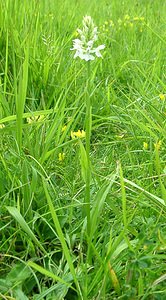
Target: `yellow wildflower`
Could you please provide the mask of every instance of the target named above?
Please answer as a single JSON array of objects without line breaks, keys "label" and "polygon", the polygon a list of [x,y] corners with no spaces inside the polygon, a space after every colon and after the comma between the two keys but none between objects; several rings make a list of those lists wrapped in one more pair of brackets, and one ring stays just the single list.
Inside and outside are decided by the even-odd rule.
[{"label": "yellow wildflower", "polygon": [[71,138],[74,139],[75,137],[74,133],[75,132],[71,131]]},{"label": "yellow wildflower", "polygon": [[122,24],[122,20],[120,19],[118,19],[118,23],[120,27]]},{"label": "yellow wildflower", "polygon": [[0,124],[0,129],[2,129],[6,126],[3,124],[4,123]]},{"label": "yellow wildflower", "polygon": [[109,25],[113,27],[114,25],[114,23],[111,19],[109,23],[111,24]]},{"label": "yellow wildflower", "polygon": [[154,146],[156,150],[160,150],[162,143],[162,141],[160,139],[158,142],[154,143]]},{"label": "yellow wildflower", "polygon": [[141,19],[137,16],[132,19],[135,21],[139,21]]},{"label": "yellow wildflower", "polygon": [[131,22],[129,22],[129,26],[132,27],[133,27],[133,23]]},{"label": "yellow wildflower", "polygon": [[61,151],[58,155],[58,157],[59,161],[63,161],[65,158],[65,153],[61,153]]},{"label": "yellow wildflower", "polygon": [[85,136],[85,131],[83,130],[80,131],[79,129],[76,133],[75,131],[75,136],[79,138],[84,138]]},{"label": "yellow wildflower", "polygon": [[43,120],[44,119],[44,115],[38,115],[40,116],[36,116],[28,117],[27,119],[27,123],[30,124],[34,122],[38,122]]},{"label": "yellow wildflower", "polygon": [[164,101],[165,99],[165,95],[161,93],[159,95],[160,100]]},{"label": "yellow wildflower", "polygon": [[64,132],[66,130],[67,126],[68,125],[65,125],[63,126],[61,131]]},{"label": "yellow wildflower", "polygon": [[71,137],[72,139],[77,138],[84,138],[86,133],[85,132],[84,130],[79,130],[76,132],[71,131]]},{"label": "yellow wildflower", "polygon": [[125,15],[124,19],[127,20],[131,19],[129,18],[131,17],[127,14],[128,15]]},{"label": "yellow wildflower", "polygon": [[143,143],[143,149],[146,150],[148,149],[148,143],[144,142]]},{"label": "yellow wildflower", "polygon": [[114,23],[111,19],[110,21],[110,25],[113,26],[114,26]]},{"label": "yellow wildflower", "polygon": [[75,38],[76,36],[77,38],[79,34],[76,30],[74,33]]}]

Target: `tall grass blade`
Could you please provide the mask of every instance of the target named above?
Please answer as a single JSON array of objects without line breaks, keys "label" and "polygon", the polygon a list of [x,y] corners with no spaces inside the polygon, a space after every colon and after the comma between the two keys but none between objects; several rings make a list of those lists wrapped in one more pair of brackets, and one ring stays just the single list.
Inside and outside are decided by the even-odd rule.
[{"label": "tall grass blade", "polygon": [[34,234],[25,220],[18,210],[17,208],[13,207],[7,206],[7,209],[9,212],[13,217],[19,224],[21,228],[25,231],[30,238],[40,249],[46,256],[47,254],[47,252],[39,241]]},{"label": "tall grass blade", "polygon": [[100,189],[97,193],[97,194],[94,200],[94,204],[92,209],[91,212],[91,221],[92,225],[91,230],[91,238],[92,240],[94,235],[95,237],[95,232],[96,232],[98,227],[98,223],[100,219],[100,215],[101,215],[104,204],[107,196],[117,176],[117,169],[109,178],[110,183],[104,183]]},{"label": "tall grass blade", "polygon": [[126,194],[124,181],[123,177],[123,173],[120,161],[119,164],[119,168],[120,182],[121,186],[122,200],[122,204],[123,220],[125,230],[127,230],[127,218],[126,203]]},{"label": "tall grass blade", "polygon": [[[42,274],[50,278],[51,278],[56,281],[66,285],[69,287],[72,285],[68,283],[61,278],[55,274],[49,271],[35,263],[31,261],[28,261],[27,265],[31,267]],[[72,286],[71,288],[73,289]]]},{"label": "tall grass blade", "polygon": [[49,194],[48,191],[46,183],[43,178],[43,185],[46,197],[49,207],[52,218],[60,240],[64,253],[65,256],[67,261],[72,275],[78,291],[78,293],[82,298],[82,295],[78,281],[76,275],[74,266],[72,260],[71,255],[67,246],[64,235],[61,228],[56,212]]},{"label": "tall grass blade", "polygon": [[28,79],[28,75],[29,57],[29,46],[27,42],[27,45],[25,49],[25,58],[23,64],[21,68],[21,72],[19,78],[19,82],[18,91],[19,92],[15,91],[16,95],[16,118],[17,116],[16,123],[16,130],[17,142],[20,150],[22,146],[22,126],[24,109],[26,98],[27,89]]}]

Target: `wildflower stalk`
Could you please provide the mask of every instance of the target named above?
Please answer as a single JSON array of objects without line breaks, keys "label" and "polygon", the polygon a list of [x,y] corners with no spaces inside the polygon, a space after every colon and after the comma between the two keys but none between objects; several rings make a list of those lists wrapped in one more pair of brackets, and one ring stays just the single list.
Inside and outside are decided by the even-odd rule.
[{"label": "wildflower stalk", "polygon": [[84,212],[82,213],[86,214],[87,220],[87,234],[89,238],[91,230],[90,209],[90,186],[91,176],[90,153],[90,148],[91,126],[91,108],[90,85],[90,61],[96,58],[102,58],[100,51],[104,49],[106,45],[100,45],[96,47],[95,45],[98,38],[98,31],[93,22],[92,18],[89,16],[85,16],[83,19],[83,30],[77,29],[80,39],[73,40],[73,46],[72,50],[76,51],[74,57],[75,58],[79,57],[81,59],[87,61],[87,72],[86,95],[86,121],[85,119],[86,127],[86,162],[85,181],[86,189],[85,187]]},{"label": "wildflower stalk", "polygon": [[91,105],[90,88],[90,60],[87,64],[87,77],[86,96],[86,152],[87,160],[86,179],[85,200],[85,208],[87,220],[87,233],[89,237],[90,235],[91,228],[90,215],[90,185],[91,175],[90,156],[90,146],[91,128]]}]

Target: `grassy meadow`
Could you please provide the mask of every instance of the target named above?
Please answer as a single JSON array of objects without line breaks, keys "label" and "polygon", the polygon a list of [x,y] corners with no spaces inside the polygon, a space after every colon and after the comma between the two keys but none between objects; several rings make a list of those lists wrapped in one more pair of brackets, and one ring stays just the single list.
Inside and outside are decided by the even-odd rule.
[{"label": "grassy meadow", "polygon": [[[0,7],[0,299],[13,300],[74,300],[78,299],[101,300],[117,299],[132,300],[166,300],[166,150],[166,28],[166,0],[123,0],[90,0],[0,0]],[[82,20],[85,15],[91,16],[99,32],[98,45],[104,44],[103,57],[87,62],[78,57],[74,60],[73,40],[78,38],[77,28],[82,28]]]}]

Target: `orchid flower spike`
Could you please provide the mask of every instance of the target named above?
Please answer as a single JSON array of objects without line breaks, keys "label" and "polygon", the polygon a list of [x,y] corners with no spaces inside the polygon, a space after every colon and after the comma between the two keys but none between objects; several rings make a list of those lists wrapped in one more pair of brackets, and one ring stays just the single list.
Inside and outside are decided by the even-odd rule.
[{"label": "orchid flower spike", "polygon": [[93,60],[95,59],[95,55],[98,57],[102,57],[101,53],[99,52],[105,48],[105,45],[100,45],[97,47],[94,46],[94,45],[98,38],[98,31],[93,22],[92,18],[89,16],[85,16],[83,19],[83,29],[77,29],[78,34],[80,35],[80,39],[77,39],[79,38],[73,40],[73,48],[69,49],[71,50],[75,50],[76,51],[74,57],[74,58],[79,57],[84,60],[86,61]]}]

